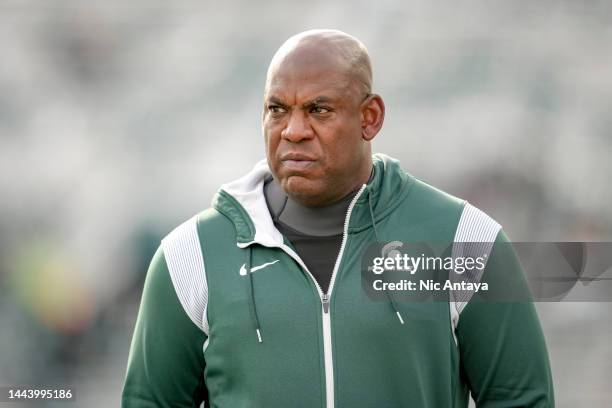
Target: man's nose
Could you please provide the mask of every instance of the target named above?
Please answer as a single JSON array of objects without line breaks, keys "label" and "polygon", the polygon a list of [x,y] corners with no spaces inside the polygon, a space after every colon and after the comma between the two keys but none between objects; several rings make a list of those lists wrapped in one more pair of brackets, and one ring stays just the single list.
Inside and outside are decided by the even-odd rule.
[{"label": "man's nose", "polygon": [[296,143],[312,138],[314,134],[313,130],[308,121],[308,119],[303,111],[299,110],[293,110],[291,113],[286,126],[281,134],[283,138],[291,142]]}]

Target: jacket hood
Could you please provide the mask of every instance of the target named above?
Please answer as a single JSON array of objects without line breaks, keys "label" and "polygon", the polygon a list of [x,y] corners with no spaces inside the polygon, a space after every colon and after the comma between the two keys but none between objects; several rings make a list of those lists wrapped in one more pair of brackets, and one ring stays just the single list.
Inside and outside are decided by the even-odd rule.
[{"label": "jacket hood", "polygon": [[[236,229],[238,246],[243,247],[256,243],[270,247],[275,247],[283,244],[283,236],[274,225],[273,221],[266,203],[263,187],[266,176],[271,174],[266,158],[256,163],[252,170],[241,178],[222,185],[213,198],[212,206],[231,220]],[[366,186],[354,205],[348,229],[349,233],[361,231],[382,220],[391,213],[405,198],[414,184],[415,178],[401,168],[398,160],[381,153],[374,153],[372,157],[374,168],[374,175],[372,179]]]}]

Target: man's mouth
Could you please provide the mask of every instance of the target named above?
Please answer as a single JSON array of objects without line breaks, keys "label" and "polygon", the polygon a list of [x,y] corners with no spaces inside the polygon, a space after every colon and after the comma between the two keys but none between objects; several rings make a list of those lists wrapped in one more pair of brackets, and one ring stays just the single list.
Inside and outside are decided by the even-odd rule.
[{"label": "man's mouth", "polygon": [[282,160],[283,166],[287,169],[297,171],[301,171],[306,170],[311,167],[314,163],[314,161],[310,160],[284,160],[283,162]]},{"label": "man's mouth", "polygon": [[316,161],[315,159],[309,156],[303,154],[297,153],[288,153],[281,156],[281,162],[284,167],[289,170],[298,171],[303,171],[313,166]]}]

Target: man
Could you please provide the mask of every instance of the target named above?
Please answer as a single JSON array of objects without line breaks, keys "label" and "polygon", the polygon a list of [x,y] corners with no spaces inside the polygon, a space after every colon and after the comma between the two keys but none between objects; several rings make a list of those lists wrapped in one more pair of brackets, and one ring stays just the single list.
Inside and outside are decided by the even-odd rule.
[{"label": "man", "polygon": [[478,407],[553,407],[552,380],[545,345],[534,306],[528,302],[496,303],[460,301],[407,303],[390,296],[388,302],[367,301],[361,293],[361,253],[371,243],[393,241],[489,242],[486,275],[505,267],[504,280],[522,290],[522,273],[515,256],[501,245],[508,241],[499,224],[470,204],[437,190],[403,171],[395,159],[371,152],[371,142],[383,125],[385,107],[381,97],[372,92],[372,71],[367,50],[357,39],[336,30],[313,30],[291,37],[274,55],[267,74],[262,122],[267,157],[245,176],[219,188],[211,207],[179,226],[164,239],[149,268],[131,349],[122,401],[124,407],[194,407],[203,402],[213,407],[466,407],[470,391]]}]

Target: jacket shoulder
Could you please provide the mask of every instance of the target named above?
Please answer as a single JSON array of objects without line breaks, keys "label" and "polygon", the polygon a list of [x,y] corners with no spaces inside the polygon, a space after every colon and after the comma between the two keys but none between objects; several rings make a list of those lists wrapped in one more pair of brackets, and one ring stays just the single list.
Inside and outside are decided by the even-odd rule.
[{"label": "jacket shoulder", "polygon": [[217,241],[222,241],[234,246],[237,241],[237,234],[236,227],[232,220],[212,206],[211,208],[204,210],[194,216],[199,236],[204,246],[212,240]]},{"label": "jacket shoulder", "polygon": [[197,327],[207,334],[209,329],[207,320],[208,284],[203,248],[210,233],[217,235],[227,233],[229,220],[211,207],[194,215],[175,228],[161,240],[161,247],[172,283],[181,304],[186,313]]},{"label": "jacket shoulder", "polygon": [[208,294],[208,282],[206,262],[206,247],[219,241],[227,243],[231,246],[235,247],[235,231],[232,223],[228,218],[213,208],[207,208],[191,217],[175,228],[161,240],[161,247],[172,283],[181,304],[186,313],[198,328],[208,335],[209,328],[207,318]]},{"label": "jacket shoulder", "polygon": [[186,229],[193,228],[197,233],[199,239],[202,240],[207,236],[217,236],[220,234],[225,235],[228,233],[233,234],[235,228],[230,219],[213,207],[209,207],[193,215],[188,219],[176,227],[162,239],[162,241],[174,238],[175,240],[185,236],[179,231],[185,231]]},{"label": "jacket shoulder", "polygon": [[461,211],[466,204],[465,200],[455,196],[436,187],[416,177],[414,179],[414,185],[411,192],[411,199],[428,206],[432,206],[438,210],[445,208],[450,210]]}]

